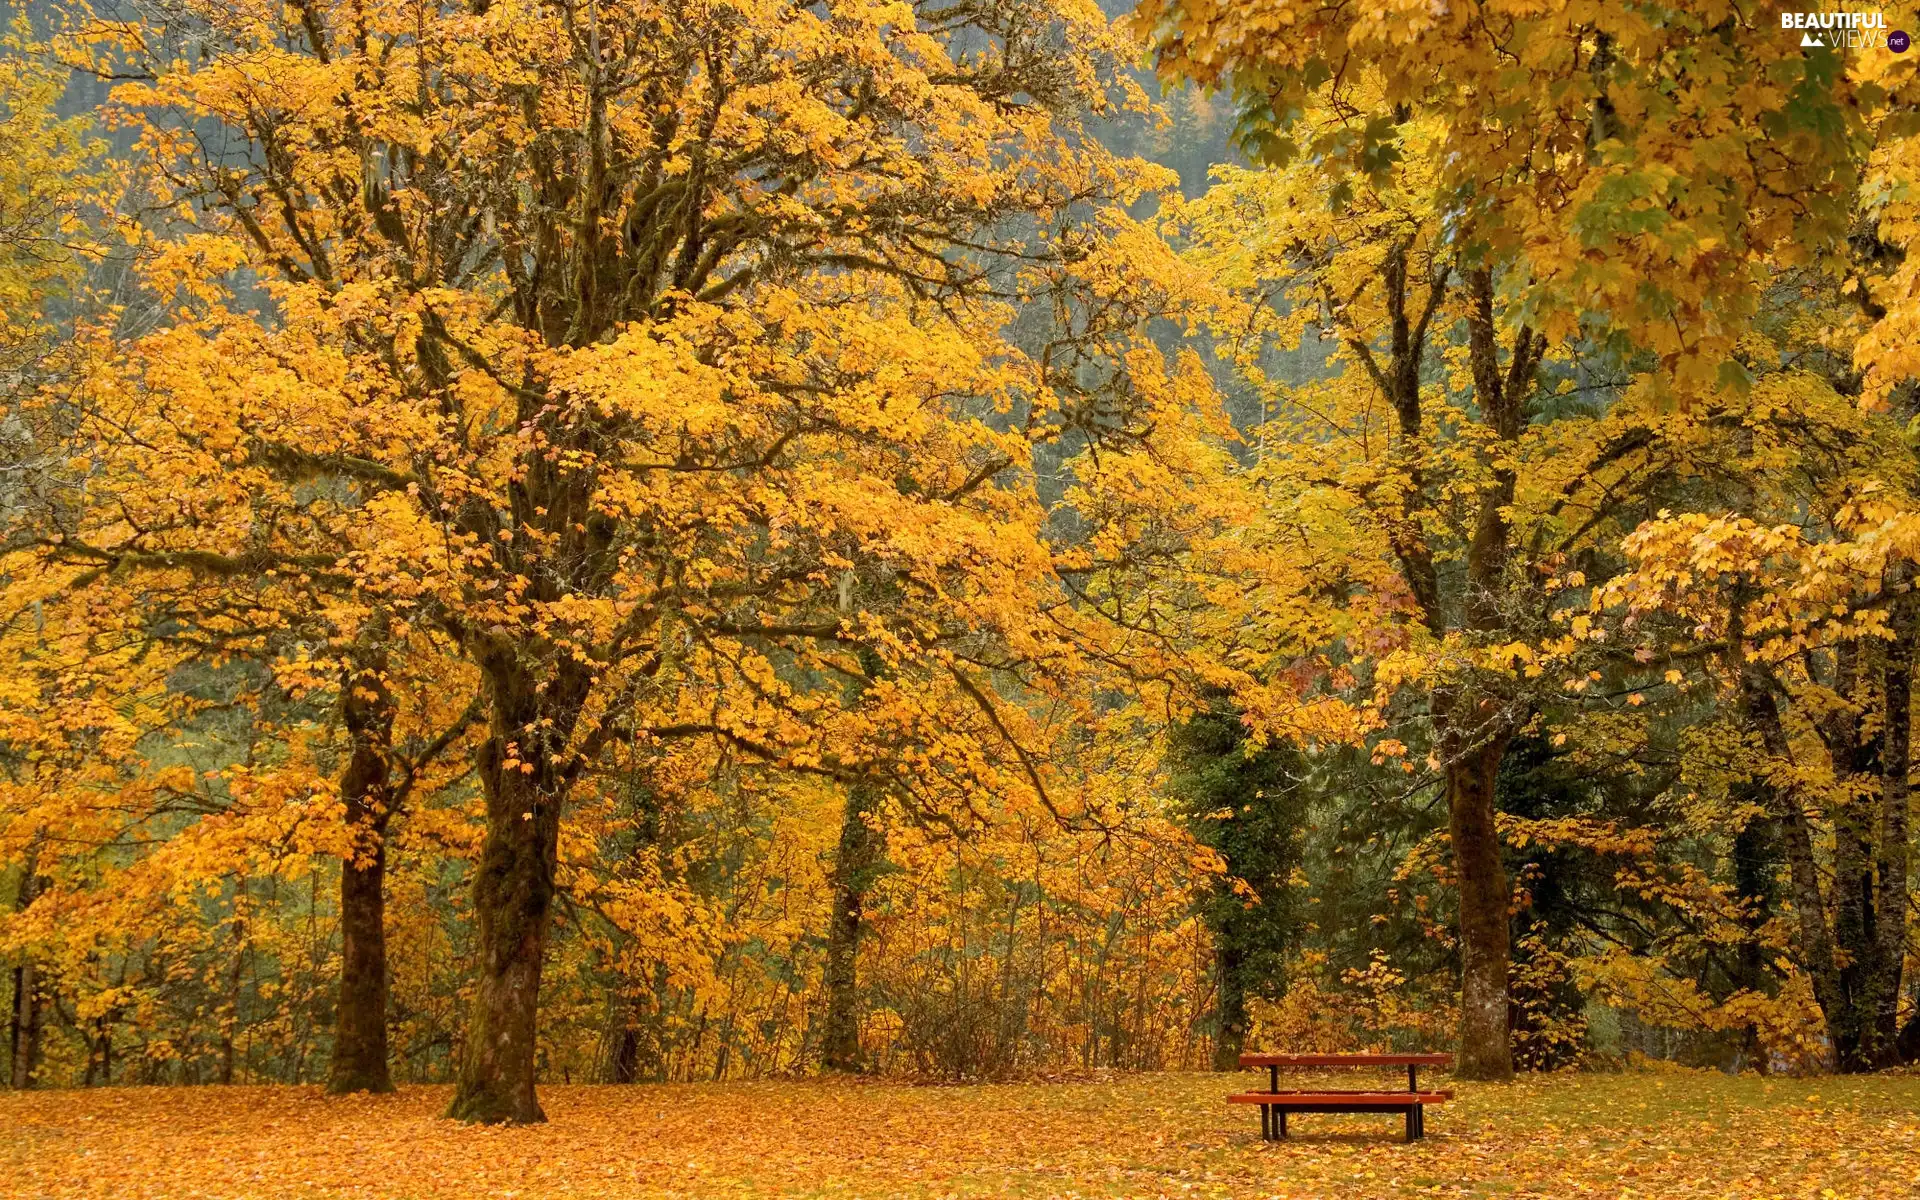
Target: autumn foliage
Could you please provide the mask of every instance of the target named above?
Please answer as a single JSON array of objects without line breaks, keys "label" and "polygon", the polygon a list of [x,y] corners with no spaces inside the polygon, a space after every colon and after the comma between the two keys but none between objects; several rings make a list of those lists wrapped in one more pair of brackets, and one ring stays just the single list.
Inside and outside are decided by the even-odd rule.
[{"label": "autumn foliage", "polygon": [[869,1073],[955,1080],[1232,1066],[1240,1048],[1457,1047],[1462,1078],[1671,1058],[1740,1072],[1871,1071],[1920,1060],[1914,940],[1912,669],[1920,632],[1920,112],[1914,55],[1799,44],[1771,6],[1150,0],[1128,13],[1079,2],[184,0],[116,6],[39,7],[0,51],[0,515],[0,950],[10,970],[11,1086],[313,1082],[339,1094],[443,1082],[449,1118],[531,1124],[601,1103],[545,1109],[540,1086]]}]

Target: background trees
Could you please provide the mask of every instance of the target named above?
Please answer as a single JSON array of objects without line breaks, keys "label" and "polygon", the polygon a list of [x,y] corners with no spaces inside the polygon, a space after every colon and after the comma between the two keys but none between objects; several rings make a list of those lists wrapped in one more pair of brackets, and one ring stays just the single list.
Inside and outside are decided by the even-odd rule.
[{"label": "background trees", "polygon": [[1222,869],[1201,904],[1214,945],[1214,996],[1213,1065],[1216,1070],[1235,1070],[1249,1030],[1248,998],[1274,999],[1286,988],[1289,957],[1298,949],[1303,921],[1296,898],[1308,818],[1302,761],[1286,747],[1249,748],[1246,727],[1237,712],[1199,712],[1171,736],[1169,791],[1176,797],[1195,839],[1219,855]]},{"label": "background trees", "polygon": [[[1398,425],[1372,430],[1364,406],[1329,395],[1308,415],[1384,467],[1337,481],[1373,517],[1372,540],[1390,550],[1403,590],[1444,657],[1409,671],[1427,685],[1427,723],[1447,796],[1460,902],[1463,1071],[1485,1079],[1508,1074],[1508,887],[1496,834],[1494,786],[1506,744],[1538,714],[1539,700],[1500,675],[1539,676],[1549,580],[1577,588],[1594,574],[1582,559],[1620,534],[1648,467],[1664,458],[1665,414],[1640,405],[1684,405],[1751,386],[1750,331],[1772,271],[1813,258],[1841,271],[1852,205],[1878,138],[1901,137],[1906,119],[1881,119],[1889,85],[1912,88],[1912,74],[1885,62],[1849,72],[1836,51],[1804,55],[1765,20],[1730,6],[1684,13],[1484,3],[1394,15],[1276,3],[1253,20],[1238,6],[1180,2],[1143,4],[1138,16],[1169,72],[1233,90],[1249,150],[1284,169],[1272,200],[1240,201],[1260,218],[1249,282],[1281,292],[1294,317],[1290,332],[1334,337]],[[1528,441],[1586,469],[1550,480],[1522,479]],[[1200,229],[1228,260],[1245,255],[1227,208]],[[1318,428],[1281,452],[1321,463],[1329,433]],[[1608,417],[1548,432],[1573,402]]]}]

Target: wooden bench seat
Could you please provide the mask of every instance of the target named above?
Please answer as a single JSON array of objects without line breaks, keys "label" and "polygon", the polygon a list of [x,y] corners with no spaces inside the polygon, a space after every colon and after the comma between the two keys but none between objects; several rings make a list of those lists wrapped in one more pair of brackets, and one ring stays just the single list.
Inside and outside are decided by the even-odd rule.
[{"label": "wooden bench seat", "polygon": [[1406,1139],[1410,1142],[1424,1137],[1424,1105],[1445,1103],[1453,1097],[1450,1091],[1263,1091],[1232,1094],[1226,1098],[1230,1104],[1253,1104],[1261,1107],[1263,1140],[1281,1140],[1287,1138],[1287,1113],[1292,1112],[1335,1113],[1368,1113],[1399,1112],[1405,1115]]},{"label": "wooden bench seat", "polygon": [[1272,1105],[1304,1110],[1308,1104],[1325,1105],[1329,1112],[1374,1105],[1386,1106],[1396,1111],[1412,1104],[1438,1104],[1450,1100],[1453,1095],[1450,1091],[1409,1092],[1401,1091],[1361,1092],[1335,1091],[1321,1092],[1300,1091],[1252,1092],[1229,1095],[1228,1103]]}]

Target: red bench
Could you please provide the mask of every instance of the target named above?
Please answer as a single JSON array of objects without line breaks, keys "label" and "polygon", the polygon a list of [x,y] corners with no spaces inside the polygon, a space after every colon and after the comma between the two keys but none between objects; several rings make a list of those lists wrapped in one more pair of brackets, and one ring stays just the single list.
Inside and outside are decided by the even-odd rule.
[{"label": "red bench", "polygon": [[[1281,1140],[1287,1136],[1287,1112],[1341,1113],[1346,1112],[1404,1112],[1408,1142],[1424,1137],[1424,1106],[1451,1100],[1451,1091],[1421,1091],[1416,1074],[1420,1066],[1450,1067],[1453,1060],[1449,1054],[1243,1054],[1238,1061],[1243,1068],[1267,1068],[1269,1089],[1229,1095],[1228,1104],[1257,1104],[1261,1110],[1263,1140]],[[1318,1067],[1404,1067],[1408,1070],[1406,1091],[1282,1091],[1279,1086],[1279,1070]]]}]

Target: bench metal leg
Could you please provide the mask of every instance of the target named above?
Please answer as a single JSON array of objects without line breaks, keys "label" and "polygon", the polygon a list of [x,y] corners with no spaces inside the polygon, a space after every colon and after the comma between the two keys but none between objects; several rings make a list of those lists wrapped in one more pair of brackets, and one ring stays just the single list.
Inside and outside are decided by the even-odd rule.
[{"label": "bench metal leg", "polygon": [[1418,1105],[1412,1105],[1407,1108],[1405,1115],[1405,1140],[1410,1143],[1418,1139],[1417,1124],[1417,1117]]},{"label": "bench metal leg", "polygon": [[1261,1138],[1263,1142],[1271,1140],[1271,1107],[1267,1105],[1260,1105],[1261,1125]]},{"label": "bench metal leg", "polygon": [[1285,1109],[1276,1107],[1274,1111],[1277,1119],[1277,1140],[1285,1140],[1287,1136],[1287,1114]]}]

